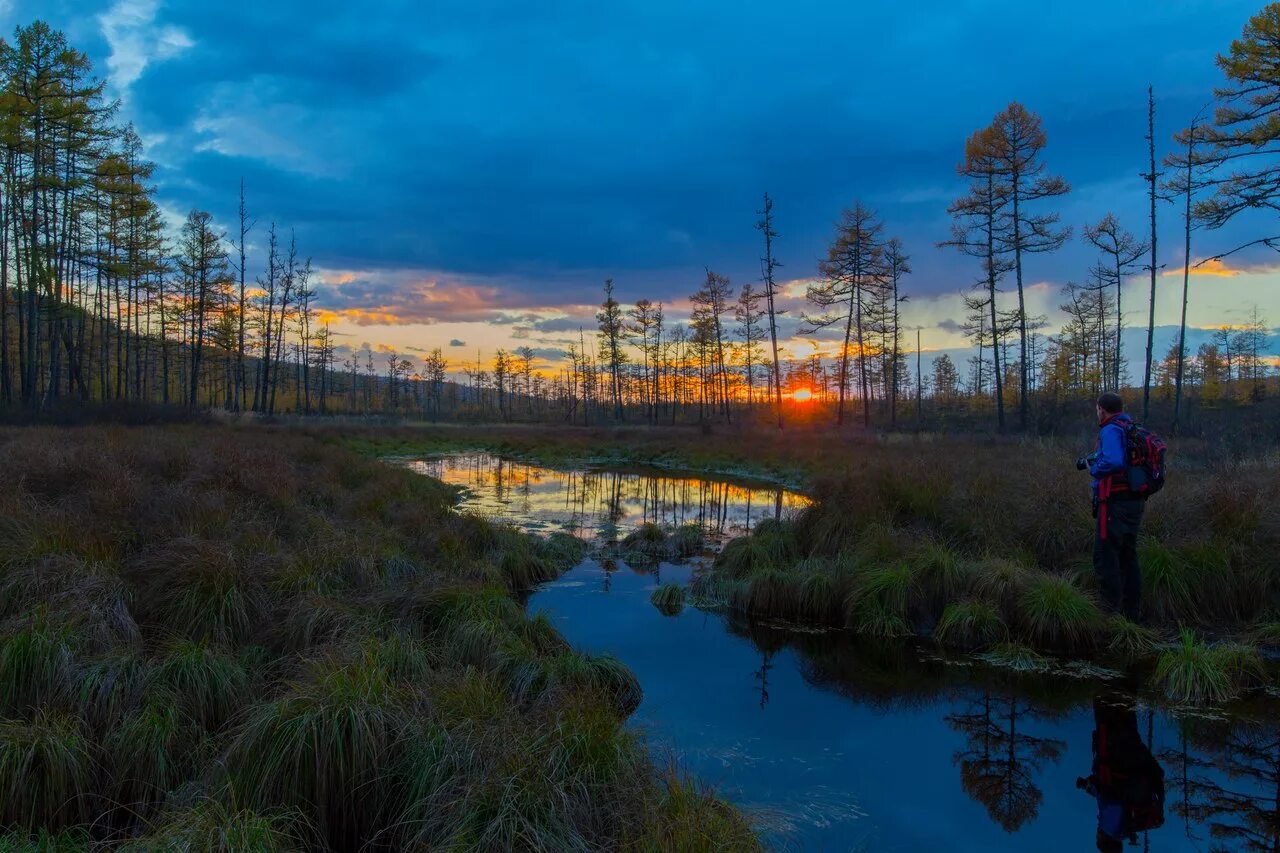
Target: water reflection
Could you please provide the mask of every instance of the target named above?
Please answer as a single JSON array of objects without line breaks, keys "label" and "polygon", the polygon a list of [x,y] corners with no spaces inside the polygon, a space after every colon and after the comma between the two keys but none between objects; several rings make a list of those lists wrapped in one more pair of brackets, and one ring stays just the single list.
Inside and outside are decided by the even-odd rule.
[{"label": "water reflection", "polygon": [[[1123,849],[1125,839],[1136,846],[1139,834],[1161,827],[1164,823],[1165,782],[1163,770],[1150,749],[1150,733],[1146,743],[1139,732],[1137,716],[1131,700],[1123,695],[1104,693],[1095,697],[1093,704],[1094,728],[1091,737],[1092,762],[1089,776],[1077,778],[1075,786],[1095,798],[1097,809],[1096,848],[1103,853],[1114,853]],[[1153,718],[1149,717],[1149,729],[1153,727]]]},{"label": "water reflection", "polygon": [[1013,696],[998,696],[985,691],[979,699],[969,702],[964,711],[946,715],[945,722],[965,736],[965,747],[955,753],[953,760],[959,767],[962,788],[972,798],[983,805],[992,819],[1007,832],[1014,832],[1038,814],[1044,795],[1035,782],[1045,764],[1058,762],[1066,746],[1062,739],[1034,736],[1018,726],[1034,713],[1034,707]]},{"label": "water reflection", "polygon": [[774,518],[807,505],[807,498],[774,485],[692,477],[651,470],[609,471],[604,470],[562,471],[505,460],[487,453],[469,453],[409,462],[413,470],[468,489],[467,509],[487,516],[512,522],[534,530],[560,530],[590,540],[614,543],[641,524],[650,522],[668,529],[695,523],[711,537],[722,538],[742,534],[764,518]]},{"label": "water reflection", "polygon": [[1161,756],[1174,774],[1174,800],[1170,810],[1180,817],[1188,838],[1198,838],[1194,828],[1201,825],[1214,845],[1212,849],[1260,851],[1280,851],[1280,724],[1275,716],[1259,720],[1185,720],[1177,747],[1163,751]]},{"label": "water reflection", "polygon": [[[632,719],[661,751],[673,750],[682,765],[735,801],[766,814],[772,843],[798,849],[891,849],[897,851],[1081,851],[1137,837],[1144,851],[1280,850],[1280,725],[1271,705],[1251,705],[1258,719],[1184,717],[1148,707],[1136,712],[1133,692],[1079,678],[1030,676],[973,664],[968,658],[945,656],[927,642],[871,640],[840,632],[808,633],[690,606],[666,616],[648,601],[658,581],[688,584],[698,565],[631,561],[626,551],[600,553],[532,594],[528,609],[548,612],[570,643],[584,651],[613,653],[634,670],[644,689],[644,700]],[[418,465],[470,490],[465,507],[540,530],[555,529],[622,538],[644,520],[696,521],[710,532],[744,527],[777,512],[777,489],[706,484],[650,473],[568,474],[469,458]],[[1160,764],[1167,773],[1163,827],[1149,795],[1160,790]]]}]

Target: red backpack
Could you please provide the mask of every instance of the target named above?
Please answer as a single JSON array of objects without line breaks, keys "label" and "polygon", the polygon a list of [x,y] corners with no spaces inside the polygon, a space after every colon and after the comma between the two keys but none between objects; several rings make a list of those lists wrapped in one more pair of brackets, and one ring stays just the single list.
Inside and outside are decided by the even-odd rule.
[{"label": "red backpack", "polygon": [[1147,497],[1156,493],[1163,488],[1166,478],[1165,458],[1167,446],[1161,437],[1139,424],[1131,422],[1125,429],[1127,465],[1126,474],[1128,489],[1131,493]]}]

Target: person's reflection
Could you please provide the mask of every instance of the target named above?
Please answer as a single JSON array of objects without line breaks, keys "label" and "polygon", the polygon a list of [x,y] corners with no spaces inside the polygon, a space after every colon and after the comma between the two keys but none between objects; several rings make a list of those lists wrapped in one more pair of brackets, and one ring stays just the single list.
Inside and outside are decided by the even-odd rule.
[{"label": "person's reflection", "polygon": [[1159,827],[1164,823],[1164,772],[1141,737],[1132,705],[1121,697],[1102,694],[1094,698],[1095,729],[1092,734],[1092,768],[1089,776],[1077,778],[1075,786],[1095,797],[1097,804],[1096,848],[1105,853],[1122,850],[1125,838],[1137,844],[1138,833]]}]

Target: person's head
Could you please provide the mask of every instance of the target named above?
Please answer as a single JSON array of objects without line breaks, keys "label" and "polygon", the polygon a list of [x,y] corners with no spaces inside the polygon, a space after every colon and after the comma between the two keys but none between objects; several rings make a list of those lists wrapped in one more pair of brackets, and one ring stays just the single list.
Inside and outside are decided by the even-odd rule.
[{"label": "person's head", "polygon": [[1104,392],[1097,398],[1096,407],[1098,421],[1100,422],[1113,415],[1122,412],[1124,407],[1122,398],[1116,392]]}]

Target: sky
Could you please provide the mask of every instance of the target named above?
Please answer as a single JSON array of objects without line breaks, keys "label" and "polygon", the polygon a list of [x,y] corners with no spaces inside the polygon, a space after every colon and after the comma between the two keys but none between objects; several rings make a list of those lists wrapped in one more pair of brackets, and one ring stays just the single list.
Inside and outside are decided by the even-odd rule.
[{"label": "sky", "polygon": [[[1083,226],[1113,211],[1135,233],[1148,229],[1144,181],[1147,85],[1154,86],[1160,152],[1224,82],[1216,62],[1262,0],[1027,3],[971,0],[904,2],[544,0],[534,3],[282,0],[255,3],[174,0],[0,0],[0,25],[6,31],[41,16],[88,54],[155,160],[158,197],[173,223],[198,206],[231,231],[242,179],[255,222],[249,249],[261,250],[269,222],[296,236],[301,254],[312,257],[324,316],[348,346],[395,347],[408,357],[439,345],[455,363],[526,345],[550,366],[583,326],[590,333],[603,279],[611,277],[624,304],[648,296],[681,317],[709,267],[740,284],[759,281],[760,234],[753,228],[764,191],[774,197],[780,276],[789,281],[785,333],[799,327],[805,279],[814,275],[841,209],[858,199],[873,207],[913,257],[905,324],[919,329],[925,350],[964,352],[959,294],[980,274],[975,261],[935,245],[950,235],[946,205],[965,190],[955,171],[966,137],[1014,99],[1043,116],[1049,141],[1043,159],[1072,185],[1071,195],[1053,205],[1078,235],[1060,252],[1027,260],[1028,302],[1056,323],[1063,284],[1084,278],[1096,254],[1078,238]],[[1241,323],[1253,307],[1280,325],[1280,261],[1265,251],[1236,255],[1193,276],[1190,319],[1198,328]],[[1183,256],[1178,210],[1161,204],[1157,262],[1161,263],[1155,315],[1165,349],[1177,319]],[[1274,224],[1255,217],[1194,237],[1193,259],[1275,232]],[[1125,286],[1126,322],[1144,325],[1148,284],[1142,276]],[[789,334],[788,351],[804,356],[813,345]]]}]

